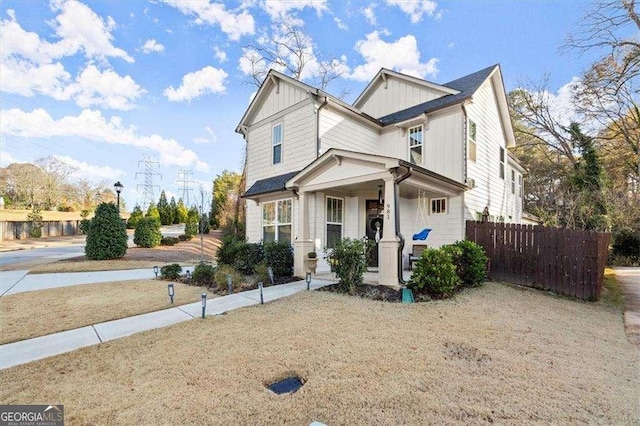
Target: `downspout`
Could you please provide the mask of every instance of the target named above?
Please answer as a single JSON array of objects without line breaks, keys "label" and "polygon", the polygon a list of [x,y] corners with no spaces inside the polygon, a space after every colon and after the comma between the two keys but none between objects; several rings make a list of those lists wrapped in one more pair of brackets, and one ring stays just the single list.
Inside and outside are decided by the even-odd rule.
[{"label": "downspout", "polygon": [[[468,186],[468,143],[467,145],[468,137],[468,114],[466,109],[465,102],[461,104],[463,115],[463,157],[464,171],[463,169],[464,177],[464,183]],[[462,199],[461,200],[462,207],[461,210],[461,225],[462,233],[461,240],[466,239],[466,222],[465,217],[466,201],[465,199],[466,191],[463,191],[461,195]],[[477,154],[477,140],[476,142],[476,156]]]},{"label": "downspout", "polygon": [[399,238],[400,242],[397,255],[398,257],[398,282],[402,285],[406,284],[403,278],[403,268],[402,255],[405,244],[405,240],[403,236],[400,231],[400,213],[399,215],[400,207],[399,203],[400,201],[399,188],[399,184],[403,181],[411,176],[412,172],[411,167],[407,167],[407,172],[394,180],[394,190],[395,212],[395,227],[396,225],[395,234]]},{"label": "downspout", "polygon": [[319,105],[316,111],[316,157],[317,159],[320,155],[321,146],[320,131],[320,110],[328,104],[328,97],[324,95],[324,100],[322,104]]}]

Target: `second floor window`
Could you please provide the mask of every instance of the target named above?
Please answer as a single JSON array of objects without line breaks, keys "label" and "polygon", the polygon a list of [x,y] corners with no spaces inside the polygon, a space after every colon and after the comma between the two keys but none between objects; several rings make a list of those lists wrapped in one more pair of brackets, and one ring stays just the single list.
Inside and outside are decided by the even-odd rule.
[{"label": "second floor window", "polygon": [[515,171],[513,170],[511,170],[511,193],[515,195],[515,189],[516,185],[515,180]]},{"label": "second floor window", "polygon": [[522,197],[523,185],[523,176],[519,174],[518,177],[518,197]]},{"label": "second floor window", "polygon": [[414,164],[421,165],[423,164],[423,125],[413,127],[409,128],[408,132],[409,152],[409,161]]},{"label": "second floor window", "polygon": [[476,157],[477,145],[476,143],[477,127],[475,122],[469,119],[468,142],[468,157],[470,161],[476,162]]},{"label": "second floor window", "polygon": [[500,154],[499,158],[500,162],[499,167],[499,175],[501,179],[505,179],[505,149],[502,147],[500,147]]},{"label": "second floor window", "polygon": [[272,163],[275,164],[281,163],[282,159],[282,150],[283,132],[282,123],[273,126],[272,133],[272,142],[273,146]]}]

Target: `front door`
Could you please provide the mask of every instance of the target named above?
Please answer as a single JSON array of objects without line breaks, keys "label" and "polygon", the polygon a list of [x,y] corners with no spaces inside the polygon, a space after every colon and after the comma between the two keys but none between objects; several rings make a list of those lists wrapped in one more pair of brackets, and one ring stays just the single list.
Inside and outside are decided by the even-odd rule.
[{"label": "front door", "polygon": [[[378,200],[366,200],[366,235],[368,239],[376,241],[376,232],[380,236],[377,238],[381,238],[382,234],[383,217],[384,205],[379,203]],[[374,249],[371,251],[368,262],[368,267],[378,267],[378,245],[376,242]]]}]

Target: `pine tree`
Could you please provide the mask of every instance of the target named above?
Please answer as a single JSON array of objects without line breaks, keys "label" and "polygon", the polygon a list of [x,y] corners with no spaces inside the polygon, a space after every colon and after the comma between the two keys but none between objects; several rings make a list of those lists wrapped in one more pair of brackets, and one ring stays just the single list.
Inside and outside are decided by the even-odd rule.
[{"label": "pine tree", "polygon": [[177,209],[177,213],[176,217],[177,223],[186,223],[187,218],[188,214],[188,211],[183,202],[182,198],[181,197],[178,201]]},{"label": "pine tree", "polygon": [[158,223],[162,223],[160,221],[160,217],[158,209],[155,203],[151,202],[148,207],[145,217],[149,217],[155,219]]},{"label": "pine tree", "polygon": [[135,229],[138,223],[144,216],[142,210],[139,205],[136,205],[133,210],[127,222],[127,228],[131,229]]},{"label": "pine tree", "polygon": [[171,211],[172,224],[177,224],[181,222],[179,222],[178,211],[178,207],[174,197],[172,195],[169,205],[169,207]]},{"label": "pine tree", "polygon": [[161,224],[164,225],[171,225],[173,221],[172,214],[170,207],[167,201],[166,195],[164,189],[161,193],[157,206]]}]

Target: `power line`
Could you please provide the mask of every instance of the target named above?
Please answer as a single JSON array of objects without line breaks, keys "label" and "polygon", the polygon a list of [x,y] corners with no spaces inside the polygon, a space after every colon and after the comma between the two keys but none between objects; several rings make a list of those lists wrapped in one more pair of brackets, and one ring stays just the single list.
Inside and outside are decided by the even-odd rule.
[{"label": "power line", "polygon": [[155,196],[154,189],[159,187],[158,185],[154,185],[153,182],[154,176],[160,176],[160,180],[163,176],[159,173],[154,171],[154,168],[159,166],[159,163],[150,156],[144,156],[144,160],[140,160],[138,163],[138,167],[144,164],[144,171],[138,172],[135,174],[137,180],[138,175],[144,175],[144,184],[137,184],[137,189],[143,188],[142,205],[142,209],[146,210],[148,206],[151,202],[155,202]]},{"label": "power line", "polygon": [[183,169],[178,171],[178,182],[182,187],[182,199],[185,206],[190,206],[190,201],[189,194],[192,189],[190,185],[196,182],[189,177],[194,173],[190,170]]}]

